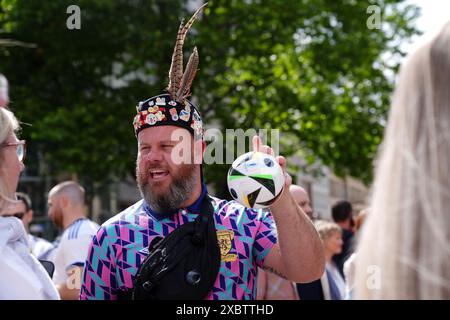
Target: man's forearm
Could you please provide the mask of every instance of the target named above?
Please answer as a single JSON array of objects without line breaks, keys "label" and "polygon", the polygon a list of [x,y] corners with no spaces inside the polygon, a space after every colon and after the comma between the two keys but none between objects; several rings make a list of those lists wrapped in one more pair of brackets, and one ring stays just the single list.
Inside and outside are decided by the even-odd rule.
[{"label": "man's forearm", "polygon": [[309,218],[298,205],[286,189],[281,197],[270,209],[274,217],[276,223],[278,235],[278,240],[285,272],[287,278],[297,282],[309,282],[318,279],[323,274],[325,262],[322,244],[318,234]]}]

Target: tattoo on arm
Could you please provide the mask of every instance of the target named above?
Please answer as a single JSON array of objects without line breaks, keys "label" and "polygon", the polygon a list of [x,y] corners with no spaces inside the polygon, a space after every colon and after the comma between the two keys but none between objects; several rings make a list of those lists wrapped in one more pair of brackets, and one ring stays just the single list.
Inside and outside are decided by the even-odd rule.
[{"label": "tattoo on arm", "polygon": [[271,267],[265,267],[264,270],[266,270],[284,279],[288,280],[286,276],[280,272]]}]

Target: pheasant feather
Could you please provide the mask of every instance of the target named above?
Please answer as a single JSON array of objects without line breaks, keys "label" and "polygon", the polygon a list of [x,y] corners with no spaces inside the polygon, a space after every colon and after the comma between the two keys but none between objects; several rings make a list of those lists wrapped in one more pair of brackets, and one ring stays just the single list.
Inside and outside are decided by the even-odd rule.
[{"label": "pheasant feather", "polygon": [[[169,73],[169,84],[167,89],[172,99],[176,99],[180,90],[180,88],[183,76],[183,47],[185,38],[187,33],[194,22],[197,18],[200,12],[207,4],[207,2],[196,11],[187,23],[183,27],[183,20],[181,23],[178,31],[177,38],[172,57],[171,67]],[[191,91],[189,87],[184,87],[183,92],[187,91],[187,92]],[[196,70],[196,66],[193,74],[195,77]],[[189,83],[192,84],[193,77]],[[198,54],[197,56],[197,66],[198,64]]]},{"label": "pheasant feather", "polygon": [[198,69],[199,59],[197,48],[195,47],[189,59],[179,88],[176,97],[176,101],[181,101],[188,97],[190,93],[190,89],[195,76]]}]

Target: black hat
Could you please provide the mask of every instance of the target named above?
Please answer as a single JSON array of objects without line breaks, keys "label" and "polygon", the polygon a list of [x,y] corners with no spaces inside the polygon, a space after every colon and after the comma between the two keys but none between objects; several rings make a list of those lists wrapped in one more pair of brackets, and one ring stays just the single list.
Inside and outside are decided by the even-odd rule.
[{"label": "black hat", "polygon": [[181,102],[171,98],[170,94],[166,93],[148,99],[139,103],[137,107],[137,114],[134,119],[133,123],[136,135],[142,130],[149,127],[165,125],[171,125],[181,127],[186,129],[196,137],[201,137],[203,134],[203,124],[200,114],[195,106],[187,99]]}]

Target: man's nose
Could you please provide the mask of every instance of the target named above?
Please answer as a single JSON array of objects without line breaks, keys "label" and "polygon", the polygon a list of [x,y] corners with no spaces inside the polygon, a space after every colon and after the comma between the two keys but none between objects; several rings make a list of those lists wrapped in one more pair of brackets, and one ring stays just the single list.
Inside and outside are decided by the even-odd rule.
[{"label": "man's nose", "polygon": [[144,157],[144,160],[148,162],[159,162],[163,160],[163,154],[161,151],[157,150],[151,150],[151,151],[147,153]]}]

